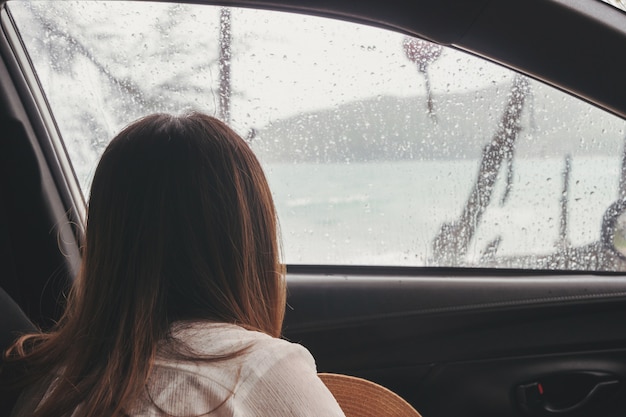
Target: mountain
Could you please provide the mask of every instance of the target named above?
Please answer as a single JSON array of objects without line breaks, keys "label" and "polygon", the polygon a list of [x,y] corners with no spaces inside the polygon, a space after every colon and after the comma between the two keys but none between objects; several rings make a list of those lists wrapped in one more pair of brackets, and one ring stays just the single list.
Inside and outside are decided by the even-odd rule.
[{"label": "mountain", "polygon": [[[506,104],[509,85],[498,85],[480,90],[464,93],[434,94],[435,120],[426,113],[426,101],[424,97],[381,96],[350,102],[335,107],[297,115],[276,121],[258,131],[251,146],[265,162],[355,162],[385,160],[430,159],[476,159],[496,131]],[[542,157],[567,153],[586,155],[594,154],[615,155],[617,148],[620,152],[623,139],[624,122],[599,110],[589,111],[589,105],[555,90],[533,84],[531,94],[526,100],[521,122],[522,128],[515,153],[528,157]]]}]

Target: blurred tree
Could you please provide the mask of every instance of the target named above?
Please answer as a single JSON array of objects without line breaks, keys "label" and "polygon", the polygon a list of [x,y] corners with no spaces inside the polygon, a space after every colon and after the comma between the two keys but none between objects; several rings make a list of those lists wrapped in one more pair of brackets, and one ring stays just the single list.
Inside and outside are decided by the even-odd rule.
[{"label": "blurred tree", "polygon": [[409,37],[405,37],[403,41],[403,45],[406,57],[411,61],[416,64],[418,71],[424,76],[427,95],[427,110],[430,117],[435,121],[438,121],[434,111],[434,103],[430,78],[428,70],[428,66],[439,58],[442,52],[442,46],[425,40]]}]

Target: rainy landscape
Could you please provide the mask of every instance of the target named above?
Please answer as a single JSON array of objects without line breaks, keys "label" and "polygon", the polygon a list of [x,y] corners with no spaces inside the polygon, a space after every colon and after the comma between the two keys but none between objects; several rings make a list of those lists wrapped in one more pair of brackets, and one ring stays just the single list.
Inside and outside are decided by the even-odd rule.
[{"label": "rainy landscape", "polygon": [[[102,13],[62,2],[46,7],[26,1],[9,6],[16,21],[28,21],[31,32],[21,34],[51,108],[85,198],[98,157],[116,132],[133,119],[155,111],[181,113],[195,108],[227,121],[246,139],[264,165],[278,209],[286,263],[321,264],[432,266],[485,266],[578,269],[608,269],[597,250],[603,215],[609,205],[626,194],[622,178],[625,131],[624,121],[550,87],[464,53],[380,29],[281,13],[186,5],[142,4],[119,11],[128,24],[112,28],[102,11],[116,7],[115,2],[100,4]],[[579,254],[572,265],[560,264],[558,253]]]}]

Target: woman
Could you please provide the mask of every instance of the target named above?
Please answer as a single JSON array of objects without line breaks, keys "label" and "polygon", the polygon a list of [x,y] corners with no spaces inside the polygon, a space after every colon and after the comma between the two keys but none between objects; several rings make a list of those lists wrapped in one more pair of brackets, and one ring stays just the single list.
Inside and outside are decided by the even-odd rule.
[{"label": "woman", "polygon": [[148,116],[128,126],[110,143],[99,163],[92,184],[81,272],[68,299],[65,314],[51,333],[24,335],[6,354],[10,368],[24,370],[18,383],[27,387],[14,411],[15,416],[230,416],[344,416],[338,405],[316,374],[313,359],[305,348],[279,339],[285,308],[284,268],[279,262],[276,212],[262,168],[247,144],[223,123],[206,115],[195,113],[179,117],[160,114]]}]

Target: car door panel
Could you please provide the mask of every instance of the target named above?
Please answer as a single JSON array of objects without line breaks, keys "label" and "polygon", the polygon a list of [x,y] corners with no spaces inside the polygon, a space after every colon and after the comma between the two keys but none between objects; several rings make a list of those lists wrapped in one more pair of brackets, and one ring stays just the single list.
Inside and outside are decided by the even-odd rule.
[{"label": "car door panel", "polygon": [[[289,276],[289,296],[285,330],[286,338],[305,344],[313,353],[321,371],[342,372],[370,378],[399,392],[428,416],[466,415],[516,415],[521,412],[512,393],[518,385],[553,374],[588,371],[614,374],[618,380],[623,380],[626,361],[626,333],[622,330],[626,315],[626,280],[617,276],[570,276],[548,275],[532,279],[523,277],[465,276],[461,278],[351,275],[345,273],[329,274],[323,277],[294,273]],[[623,402],[615,402],[611,410],[623,410]],[[599,413],[597,406],[583,412]]]},{"label": "car door panel", "polygon": [[[624,398],[626,391],[623,383],[626,370],[624,366],[626,349],[606,349],[574,352],[570,354],[552,354],[511,357],[480,361],[468,361],[443,364],[434,368],[430,375],[420,383],[421,391],[416,401],[422,402],[422,409],[425,415],[510,416],[521,415],[542,415],[613,416],[622,415],[626,409]],[[614,383],[609,390],[592,394],[586,403],[585,398],[593,388],[566,383],[582,373],[594,373],[600,378],[608,378],[607,382]],[[520,388],[538,382],[547,381],[556,377],[560,378],[560,383],[549,385],[543,382],[542,394],[537,393],[538,402],[544,403],[530,409],[523,405],[519,395]]]}]

